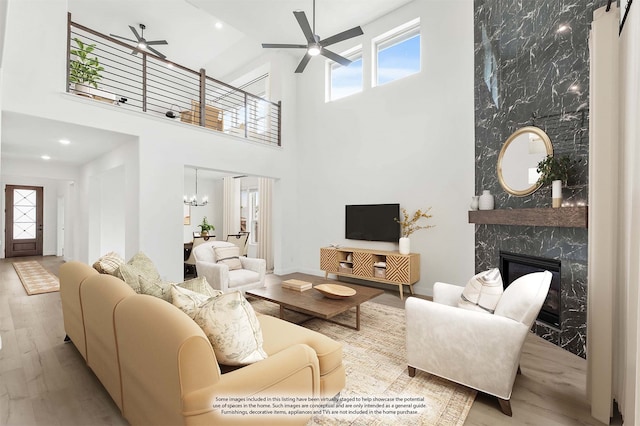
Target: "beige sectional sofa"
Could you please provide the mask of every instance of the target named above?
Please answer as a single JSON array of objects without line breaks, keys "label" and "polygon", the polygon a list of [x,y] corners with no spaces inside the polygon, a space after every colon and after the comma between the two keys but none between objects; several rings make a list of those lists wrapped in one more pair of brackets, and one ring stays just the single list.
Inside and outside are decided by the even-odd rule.
[{"label": "beige sectional sofa", "polygon": [[263,348],[268,355],[266,359],[222,374],[209,340],[197,324],[188,316],[170,303],[153,296],[138,294],[123,281],[113,276],[98,273],[88,265],[72,261],[60,266],[60,285],[65,331],[131,425],[142,425],[307,424],[310,415],[283,416],[225,415],[213,405],[217,397],[299,396],[304,397],[331,397],[339,393],[345,385],[345,369],[342,365],[342,345],[321,334],[270,316],[258,315],[264,339]]}]

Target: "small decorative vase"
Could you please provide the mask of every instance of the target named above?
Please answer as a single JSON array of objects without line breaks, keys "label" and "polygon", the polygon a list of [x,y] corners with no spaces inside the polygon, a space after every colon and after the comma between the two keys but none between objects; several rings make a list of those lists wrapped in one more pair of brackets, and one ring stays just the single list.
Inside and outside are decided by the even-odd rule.
[{"label": "small decorative vase", "polygon": [[202,238],[203,237],[208,237],[208,230],[202,230],[200,234]]},{"label": "small decorative vase", "polygon": [[405,255],[410,253],[410,239],[407,237],[401,237],[399,240],[399,253]]},{"label": "small decorative vase", "polygon": [[479,196],[472,196],[472,201],[470,205],[470,210],[474,211],[479,209]]},{"label": "small decorative vase", "polygon": [[552,181],[552,206],[553,208],[557,208],[561,207],[562,201],[562,180],[556,180]]},{"label": "small decorative vase", "polygon": [[479,198],[479,210],[490,210],[494,209],[494,197],[490,192],[490,190],[483,190],[482,194]]}]

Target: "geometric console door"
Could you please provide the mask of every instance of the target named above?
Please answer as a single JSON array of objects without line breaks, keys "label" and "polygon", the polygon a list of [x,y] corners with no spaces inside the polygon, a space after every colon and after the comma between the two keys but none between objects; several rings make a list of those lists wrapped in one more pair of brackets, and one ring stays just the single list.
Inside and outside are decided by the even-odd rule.
[{"label": "geometric console door", "polygon": [[403,285],[408,285],[411,293],[414,294],[412,285],[420,279],[420,255],[415,253],[403,255],[398,252],[362,249],[356,248],[338,248],[328,247],[320,249],[320,262],[321,270],[325,271],[325,278],[331,273],[336,275],[388,284],[397,285],[402,300],[403,298]]},{"label": "geometric console door", "polygon": [[5,257],[30,256],[42,255],[43,249],[43,187],[7,185],[5,191],[5,204],[6,208],[5,221]]}]

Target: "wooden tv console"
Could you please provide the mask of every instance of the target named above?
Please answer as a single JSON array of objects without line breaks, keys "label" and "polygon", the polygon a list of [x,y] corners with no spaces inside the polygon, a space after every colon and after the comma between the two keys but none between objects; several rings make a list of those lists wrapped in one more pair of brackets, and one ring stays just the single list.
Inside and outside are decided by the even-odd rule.
[{"label": "wooden tv console", "polygon": [[[320,249],[320,262],[321,270],[325,271],[325,278],[328,278],[328,274],[378,282],[388,284],[397,285],[402,300],[403,298],[403,285],[408,285],[411,293],[414,294],[412,285],[420,279],[420,254],[414,253],[403,255],[398,252],[362,249],[356,248],[338,248],[328,247]],[[375,268],[374,264],[380,262],[386,263],[386,268]]]}]

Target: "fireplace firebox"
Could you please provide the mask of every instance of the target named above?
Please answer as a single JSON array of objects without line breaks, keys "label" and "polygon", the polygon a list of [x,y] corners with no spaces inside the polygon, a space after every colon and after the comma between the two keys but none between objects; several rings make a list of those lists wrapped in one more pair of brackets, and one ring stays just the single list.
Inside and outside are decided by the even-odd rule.
[{"label": "fireplace firebox", "polygon": [[503,281],[503,285],[505,289],[514,281],[518,278],[529,273],[539,272],[547,270],[552,273],[552,279],[547,297],[538,316],[537,320],[554,327],[560,328],[560,319],[561,305],[560,300],[561,268],[561,264],[560,260],[546,258],[500,251],[500,270]]}]

